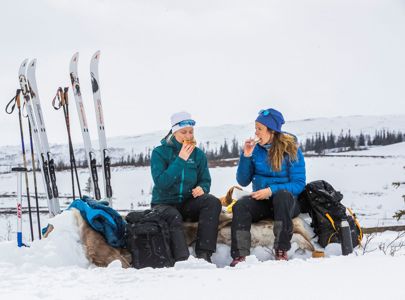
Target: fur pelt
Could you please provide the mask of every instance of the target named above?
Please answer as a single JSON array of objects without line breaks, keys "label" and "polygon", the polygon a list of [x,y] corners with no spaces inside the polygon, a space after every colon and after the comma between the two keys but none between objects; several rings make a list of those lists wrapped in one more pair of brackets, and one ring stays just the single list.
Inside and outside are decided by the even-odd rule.
[{"label": "fur pelt", "polygon": [[115,260],[119,260],[121,263],[123,268],[127,268],[131,266],[131,258],[130,254],[127,250],[115,248],[109,245],[101,234],[92,229],[83,218],[78,210],[72,208],[73,213],[77,222],[78,228],[79,226],[80,236],[82,241],[86,256],[89,261],[97,266],[101,267],[105,267]]},{"label": "fur pelt", "polygon": [[[86,256],[90,262],[100,267],[105,267],[115,260],[119,260],[123,268],[127,268],[131,266],[131,254],[125,249],[119,249],[111,247],[105,240],[102,235],[91,228],[85,221],[76,209],[72,209],[75,218],[79,229],[81,238]],[[265,220],[252,224],[251,232],[252,240],[252,247],[259,246],[264,246],[272,248],[274,242],[273,225],[273,221],[269,220]],[[294,231],[292,242],[296,242],[301,249],[314,250],[309,233],[305,230],[303,222],[300,218],[293,219]],[[230,224],[232,220],[232,214],[226,213],[221,213],[220,218],[220,222],[218,236],[218,243],[230,245],[231,239]],[[195,241],[198,224],[193,222],[184,222],[184,228],[188,244],[191,245]]]},{"label": "fur pelt", "polygon": [[[260,246],[273,247],[275,237],[273,233],[273,221],[268,219],[269,220],[263,220],[252,224],[251,229],[252,247]],[[310,233],[305,229],[303,220],[298,217],[293,219],[293,234],[291,242],[296,242],[299,248],[313,251],[314,247],[311,242]],[[222,212],[220,216],[220,222],[217,243],[231,245],[231,229],[230,225],[232,221],[232,214],[228,213]],[[185,232],[188,244],[191,245],[195,240],[197,229],[197,223],[185,222],[184,225]]]}]

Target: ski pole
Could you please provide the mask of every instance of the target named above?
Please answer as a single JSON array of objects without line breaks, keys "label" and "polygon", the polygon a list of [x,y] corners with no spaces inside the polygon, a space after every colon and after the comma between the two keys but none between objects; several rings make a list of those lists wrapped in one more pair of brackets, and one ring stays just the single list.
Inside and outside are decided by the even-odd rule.
[{"label": "ski pole", "polygon": [[26,168],[18,167],[12,168],[12,172],[17,172],[17,243],[18,247],[20,247],[24,246],[24,245],[22,241],[22,172],[27,172]]},{"label": "ski pole", "polygon": [[63,100],[64,105],[64,109],[66,121],[67,130],[68,134],[69,145],[71,154],[71,164],[73,167],[75,174],[80,199],[82,199],[82,197],[79,179],[77,169],[76,163],[71,135],[70,126],[69,106],[68,95],[68,87],[65,87],[63,93],[61,93],[61,96]]},{"label": "ski pole", "polygon": [[[68,136],[68,140],[70,160],[71,177],[72,185],[72,196],[75,201],[75,192],[74,177],[76,177],[77,186],[78,186],[79,197],[82,198],[79,180],[74,153],[73,145],[72,143],[70,129],[70,121],[68,105],[68,89],[66,86],[64,90],[60,87],[59,87],[55,96],[53,100],[52,99],[52,104],[55,110],[59,110],[62,106],[63,109]],[[55,100],[58,99],[58,102]]]},{"label": "ski pole", "polygon": [[28,118],[28,122],[30,141],[31,154],[32,170],[33,174],[34,190],[35,194],[36,210],[37,217],[38,235],[40,240],[41,238],[42,233],[41,230],[40,219],[39,208],[38,193],[37,189],[36,170],[36,165],[35,161],[33,144],[32,131],[31,123],[30,122]]},{"label": "ski pole", "polygon": [[[22,151],[23,161],[25,172],[25,178],[26,188],[27,198],[29,213],[30,231],[31,233],[31,241],[35,240],[34,239],[33,228],[32,219],[32,215],[30,199],[29,183],[28,178],[28,174],[26,156],[23,128],[22,119],[21,109],[20,96],[21,90],[17,88],[16,95],[7,105],[6,108],[6,113],[10,114],[14,111],[15,105],[17,105],[19,121],[20,131],[21,141]],[[10,110],[10,106],[13,101],[15,101],[15,103]]]}]

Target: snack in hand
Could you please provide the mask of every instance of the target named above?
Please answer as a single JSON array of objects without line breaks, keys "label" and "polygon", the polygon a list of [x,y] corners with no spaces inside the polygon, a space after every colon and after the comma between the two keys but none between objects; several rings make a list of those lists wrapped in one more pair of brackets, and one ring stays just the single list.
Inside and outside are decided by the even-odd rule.
[{"label": "snack in hand", "polygon": [[192,140],[185,140],[184,139],[183,144],[189,145],[193,145],[195,148],[196,144],[196,140],[194,139]]},{"label": "snack in hand", "polygon": [[256,135],[254,139],[251,139],[250,145],[251,144],[253,146],[259,143],[260,143],[260,137],[259,139]]}]

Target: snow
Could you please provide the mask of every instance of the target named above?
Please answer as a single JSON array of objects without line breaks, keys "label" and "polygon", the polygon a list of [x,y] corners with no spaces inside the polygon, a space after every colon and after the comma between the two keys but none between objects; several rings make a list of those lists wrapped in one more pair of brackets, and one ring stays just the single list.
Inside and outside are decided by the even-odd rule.
[{"label": "snow", "polygon": [[[296,135],[301,142],[318,132],[329,133],[374,134],[376,130],[405,131],[405,117],[403,113],[404,51],[404,1],[341,1],[185,1],[100,1],[100,0],[42,1],[10,1],[2,5],[2,49],[0,98],[9,100],[18,86],[17,67],[25,57],[38,58],[38,83],[52,152],[56,162],[68,160],[67,136],[61,113],[54,112],[50,104],[56,87],[69,82],[67,64],[73,52],[80,51],[82,59],[79,69],[84,100],[91,101],[91,88],[87,61],[97,48],[102,49],[102,93],[110,152],[112,161],[152,149],[169,130],[171,112],[188,109],[197,120],[196,137],[198,142],[211,149],[235,138],[240,142],[253,135],[254,121],[257,110],[272,106],[280,109],[288,121],[283,129]],[[314,259],[293,244],[288,262],[275,262],[270,249],[258,246],[246,260],[235,268],[229,268],[229,246],[219,244],[211,265],[193,257],[168,269],[122,269],[117,261],[104,268],[95,267],[86,260],[75,219],[69,210],[49,220],[46,213],[41,212],[41,226],[51,223],[56,227],[47,239],[38,240],[35,217],[34,224],[35,241],[30,242],[27,213],[23,215],[23,238],[28,247],[16,248],[16,215],[2,212],[15,207],[16,176],[7,171],[21,164],[17,117],[3,114],[0,121],[0,299],[180,299],[405,299],[402,268],[405,264],[405,238],[401,237],[392,244],[399,234],[391,231],[369,236],[367,246],[346,257],[341,256],[340,245],[332,244],[325,249],[325,258]],[[399,221],[392,219],[393,212],[404,207],[405,186],[394,187],[392,182],[404,182],[405,143],[335,154],[328,157],[306,157],[307,181],[325,179],[344,194],[343,204],[353,208],[364,227],[405,224],[405,218]],[[113,203],[117,210],[148,207],[152,183],[149,168],[112,168]],[[213,195],[222,196],[235,182],[236,167],[211,169]],[[65,170],[56,174],[63,210],[70,204],[70,172]],[[71,108],[72,135],[77,161],[85,159],[74,104]],[[93,104],[85,102],[91,137],[96,137]],[[41,180],[38,175],[41,208],[47,207]],[[82,190],[89,176],[87,169],[79,169]],[[358,114],[395,114],[397,115],[329,117]],[[296,119],[321,115],[328,118]],[[154,132],[134,136],[147,130]]]},{"label": "snow", "polygon": [[[0,214],[0,287],[2,299],[157,299],[163,296],[168,299],[323,299],[360,299],[405,299],[405,292],[398,269],[405,264],[405,247],[400,247],[405,241],[404,235],[390,245],[399,235],[395,232],[386,232],[373,235],[365,249],[357,248],[353,254],[346,257],[341,256],[340,244],[331,244],[325,250],[325,258],[314,259],[309,252],[302,252],[294,242],[288,256],[292,258],[287,262],[276,262],[270,248],[256,246],[246,261],[235,268],[228,267],[231,260],[229,246],[219,244],[212,258],[214,264],[209,264],[192,256],[187,261],[178,263],[173,268],[159,269],[122,269],[119,262],[115,261],[106,268],[98,268],[88,262],[81,243],[76,222],[70,211],[66,211],[48,221],[48,215],[41,213],[41,225],[45,226],[50,221],[56,227],[47,239],[38,240],[35,219],[34,224],[35,241],[30,243],[27,213],[23,215],[23,239],[30,247],[17,248],[15,239],[16,217],[12,214]],[[327,180],[344,195],[343,203],[355,211],[363,227],[395,225],[405,225],[405,220],[396,221],[391,217],[395,211],[403,208],[404,186],[394,187],[393,182],[404,181],[404,164],[405,142],[393,145],[377,147],[362,151],[355,151],[331,156],[306,158],[307,181],[322,179]],[[120,167],[112,169],[112,184],[114,192],[113,205],[119,211],[149,206],[152,183],[149,168]],[[212,179],[211,193],[222,197],[230,187],[236,184],[236,167],[210,168]],[[0,209],[10,209],[15,207],[16,175],[11,173],[0,174]],[[69,171],[57,172],[62,208],[66,208],[70,201],[68,197],[71,187]],[[88,177],[88,169],[80,169],[79,174],[82,189]],[[325,119],[322,124],[327,129],[326,123],[334,124],[334,121]],[[46,207],[46,199],[40,198],[40,206]],[[219,142],[227,135],[223,135],[216,137]],[[39,192],[43,197],[43,189],[40,183]],[[124,149],[128,148],[134,141],[129,141]],[[12,154],[12,147],[5,152]],[[241,137],[251,132],[247,130]],[[22,205],[27,206],[25,198]],[[231,125],[227,130],[233,130]]]},{"label": "snow", "polygon": [[[403,207],[404,185],[397,188],[391,184],[395,182],[404,181],[405,165],[403,156],[396,156],[394,150],[405,154],[405,142],[395,145],[379,147],[386,157],[349,157],[345,156],[323,157],[306,157],[307,182],[323,179],[329,182],[344,195],[343,203],[347,206],[351,207],[358,216],[362,225],[366,227],[382,225],[393,225],[398,224],[397,220],[391,219],[394,212]],[[147,207],[150,202],[150,195],[152,184],[150,169],[146,167],[134,168],[112,168],[113,205],[115,209],[124,210]],[[224,196],[230,187],[237,184],[235,176],[237,167],[226,167],[224,168],[214,168],[210,170],[212,178],[211,192],[218,197]],[[11,173],[0,174],[0,208],[15,208],[16,175]],[[60,199],[61,206],[66,208],[72,198],[68,198],[71,188],[70,171],[57,172],[57,180],[60,195],[66,197]],[[0,214],[0,239],[10,239],[6,236],[10,233],[6,223],[10,221],[11,232],[15,231],[15,222]],[[88,177],[88,169],[79,169],[79,176],[82,188],[84,187]],[[40,206],[46,208],[45,198],[40,198]],[[42,184],[38,186],[40,195],[44,196]],[[27,230],[27,217],[24,217],[24,230]],[[370,150],[358,152],[378,151],[377,147]],[[405,221],[400,220],[399,224],[405,224]],[[27,206],[25,199],[23,207]],[[32,198],[31,203],[35,203]]]},{"label": "snow", "polygon": [[[372,147],[366,150],[358,151],[350,151],[346,152],[336,153],[336,155],[349,156],[382,156],[380,157],[388,156],[405,157],[405,142],[401,142],[403,143],[398,143],[390,145],[377,147]],[[386,154],[389,153],[389,155]]]},{"label": "snow", "polygon": [[[112,262],[107,268],[98,268],[90,265],[86,262],[72,213],[67,211],[52,220],[55,227],[54,232],[46,239],[33,242],[30,248],[17,249],[14,242],[0,242],[0,286],[2,299],[159,299],[163,296],[169,299],[325,299],[326,294],[328,299],[402,299],[405,295],[402,283],[402,278],[397,271],[405,262],[404,250],[400,249],[393,257],[378,250],[363,254],[361,249],[346,257],[340,255],[339,245],[331,244],[325,250],[326,258],[298,258],[285,262],[270,260],[262,262],[253,255],[247,257],[247,261],[233,268],[227,267],[217,267],[202,260],[191,257],[187,261],[178,263],[172,268],[158,269],[146,268],[141,270],[131,269],[122,269],[117,261]],[[396,233],[387,232],[376,236],[368,246],[368,250],[373,250],[383,243],[395,239]],[[220,245],[219,252],[223,252],[227,246]],[[214,256],[214,260],[218,261],[218,257]]]}]

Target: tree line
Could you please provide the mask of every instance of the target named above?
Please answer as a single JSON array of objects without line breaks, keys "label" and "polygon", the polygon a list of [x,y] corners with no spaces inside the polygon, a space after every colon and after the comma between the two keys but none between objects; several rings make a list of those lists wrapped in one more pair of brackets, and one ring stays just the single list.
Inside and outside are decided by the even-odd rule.
[{"label": "tree line", "polygon": [[[372,146],[388,145],[405,141],[405,134],[399,131],[391,131],[383,129],[375,132],[374,135],[360,133],[357,135],[352,135],[350,129],[346,134],[342,131],[338,136],[331,132],[326,134],[319,132],[304,141],[301,145],[303,152],[309,154],[311,153],[322,154],[327,150],[333,150],[339,152],[366,149],[367,147]],[[238,158],[242,150],[242,146],[234,137],[230,142],[225,138],[223,144],[218,147],[212,147],[209,141],[204,144],[200,143],[198,147],[205,153],[209,161],[215,161]],[[147,149],[147,153],[133,153],[124,155],[119,158],[112,161],[112,166],[150,166],[151,154],[152,149]],[[69,169],[71,166],[63,161],[59,161],[56,166],[57,170]],[[78,160],[76,163],[78,168],[87,168],[87,160]]]},{"label": "tree line", "polygon": [[306,139],[302,146],[304,152],[308,153],[313,152],[320,154],[324,153],[327,150],[333,149],[339,152],[365,149],[370,146],[375,146],[388,145],[405,141],[405,134],[399,131],[397,132],[383,129],[375,132],[373,136],[369,134],[364,134],[361,132],[357,135],[352,135],[350,130],[344,134],[343,131],[337,136],[331,132],[327,134],[323,133],[316,133],[315,136]]}]

